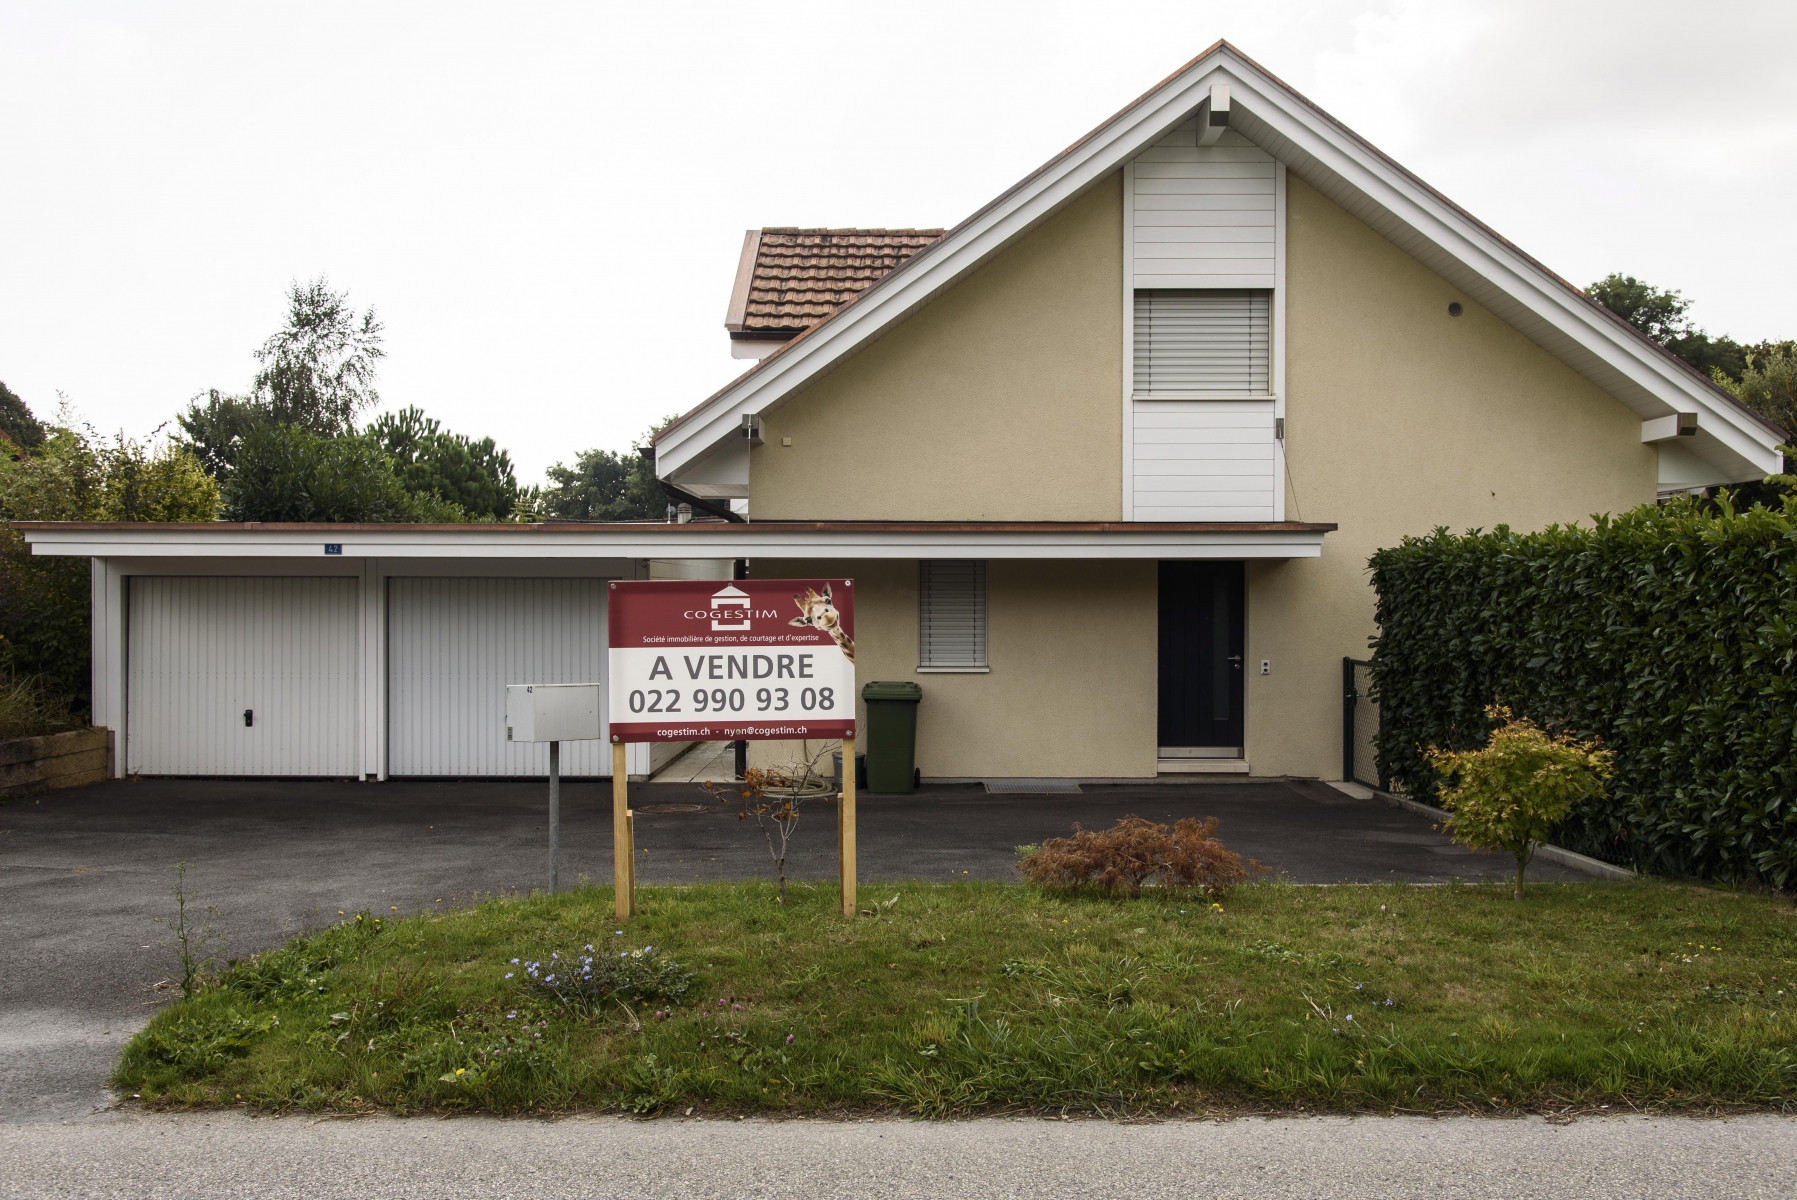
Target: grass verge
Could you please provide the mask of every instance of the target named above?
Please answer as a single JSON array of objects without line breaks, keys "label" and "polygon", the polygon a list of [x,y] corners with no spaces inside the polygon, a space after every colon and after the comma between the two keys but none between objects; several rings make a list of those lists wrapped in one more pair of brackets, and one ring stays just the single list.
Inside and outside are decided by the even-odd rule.
[{"label": "grass verge", "polygon": [[[452,913],[382,918],[365,913],[231,967],[216,984],[160,1013],[126,1048],[113,1083],[155,1105],[245,1104],[266,1109],[542,1112],[583,1109],[813,1112],[875,1108],[933,1116],[1020,1109],[1112,1114],[1255,1110],[1413,1111],[1748,1106],[1791,1109],[1797,1088],[1797,916],[1787,898],[1655,882],[1534,884],[1521,904],[1500,887],[1247,885],[1217,905],[1195,898],[1085,899],[996,884],[867,886],[878,915],[844,923],[833,886],[796,885],[784,911],[765,884],[640,889],[640,915],[616,933],[610,888],[488,902]],[[607,1003],[584,1013],[534,989],[511,960],[568,956],[590,942],[602,952],[653,945],[696,976],[680,1006]]]}]

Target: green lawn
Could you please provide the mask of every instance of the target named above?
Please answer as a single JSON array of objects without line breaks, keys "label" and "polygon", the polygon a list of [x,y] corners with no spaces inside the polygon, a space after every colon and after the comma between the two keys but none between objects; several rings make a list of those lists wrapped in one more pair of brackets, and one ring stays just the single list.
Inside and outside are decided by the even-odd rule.
[{"label": "green lawn", "polygon": [[[834,887],[798,885],[785,911],[765,884],[640,889],[640,914],[617,935],[609,888],[487,903],[442,915],[357,917],[228,970],[218,984],[162,1012],[127,1047],[114,1083],[154,1104],[248,1104],[268,1109],[554,1111],[581,1108],[700,1112],[882,1110],[934,1115],[1018,1109],[1117,1114],[1219,1110],[1458,1110],[1793,1105],[1797,1087],[1797,923],[1790,899],[1660,882],[1532,885],[1520,904],[1502,887],[1247,885],[1222,901],[1066,899],[1003,884],[865,886],[880,915],[842,921]],[[652,945],[696,974],[684,1005],[572,1012],[530,988],[511,960],[576,952],[589,941],[603,951]]]}]

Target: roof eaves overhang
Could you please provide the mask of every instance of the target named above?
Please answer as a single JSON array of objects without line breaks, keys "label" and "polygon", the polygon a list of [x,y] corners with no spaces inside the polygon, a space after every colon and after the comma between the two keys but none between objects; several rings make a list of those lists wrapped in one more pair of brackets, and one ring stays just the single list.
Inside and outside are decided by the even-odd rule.
[{"label": "roof eaves overhang", "polygon": [[1116,170],[1194,108],[1207,94],[1207,84],[1226,44],[1219,42],[1203,55],[903,263],[830,316],[790,342],[658,434],[656,439],[658,476],[670,478],[740,428],[743,415],[771,412],[785,397],[828,372],[835,363],[890,324],[899,321],[1028,232]]},{"label": "roof eaves overhang", "polygon": [[1685,411],[1699,414],[1699,434],[1687,447],[1740,481],[1781,469],[1777,447],[1787,433],[1755,414],[1460,208],[1230,45],[1220,42],[834,313],[663,430],[656,440],[658,474],[670,479],[738,431],[744,415],[766,413],[890,325],[912,312],[1128,161],[1206,100],[1213,82],[1231,85],[1231,126],[1287,164],[1290,170],[1647,420]]},{"label": "roof eaves overhang", "polygon": [[15,522],[36,554],[138,559],[323,558],[545,559],[636,558],[763,558],[913,559],[941,557],[1016,559],[1279,559],[1320,557],[1325,534],[1337,527],[1328,523],[992,522],[808,522],[485,525],[191,524]]},{"label": "roof eaves overhang", "polygon": [[1257,68],[1253,77],[1232,84],[1231,126],[1283,162],[1293,173],[1624,404],[1644,420],[1686,411],[1699,413],[1699,439],[1689,447],[1739,480],[1756,478],[1781,468],[1777,447],[1787,432],[1744,406],[1621,319],[1441,194],[1279,80]]}]

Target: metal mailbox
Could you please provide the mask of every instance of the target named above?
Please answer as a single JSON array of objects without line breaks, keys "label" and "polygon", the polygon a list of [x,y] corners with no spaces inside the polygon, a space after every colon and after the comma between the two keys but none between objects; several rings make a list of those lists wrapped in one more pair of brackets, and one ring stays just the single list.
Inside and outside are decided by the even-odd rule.
[{"label": "metal mailbox", "polygon": [[527,742],[552,742],[594,740],[601,738],[600,684],[507,685],[506,720],[508,741]]}]

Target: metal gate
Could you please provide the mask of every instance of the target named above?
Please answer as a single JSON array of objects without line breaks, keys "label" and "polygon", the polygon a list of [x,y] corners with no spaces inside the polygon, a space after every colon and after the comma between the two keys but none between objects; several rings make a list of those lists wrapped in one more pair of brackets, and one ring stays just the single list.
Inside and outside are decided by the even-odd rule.
[{"label": "metal gate", "polygon": [[1387,790],[1377,758],[1377,736],[1382,727],[1379,703],[1372,693],[1371,662],[1344,657],[1343,662],[1343,779],[1380,790]]}]

